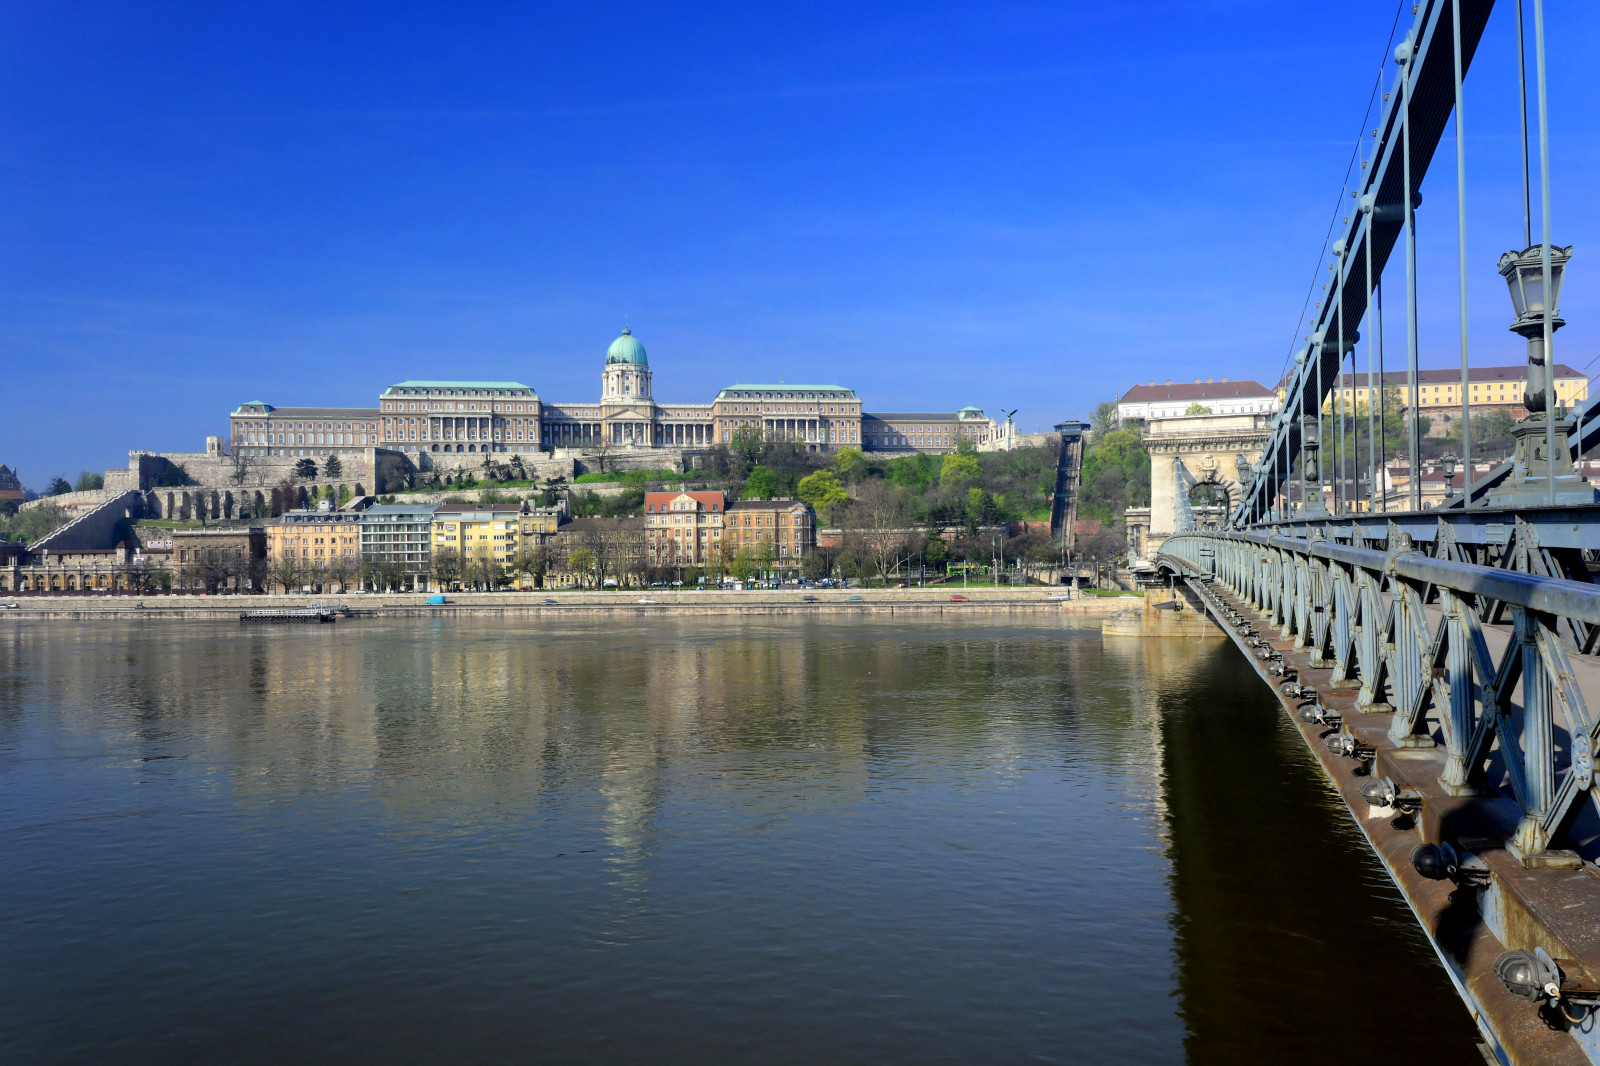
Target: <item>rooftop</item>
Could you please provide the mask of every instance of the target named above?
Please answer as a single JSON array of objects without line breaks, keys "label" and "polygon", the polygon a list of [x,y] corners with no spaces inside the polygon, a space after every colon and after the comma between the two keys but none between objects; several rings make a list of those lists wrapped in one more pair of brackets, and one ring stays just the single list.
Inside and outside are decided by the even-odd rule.
[{"label": "rooftop", "polygon": [[362,513],[368,516],[398,515],[415,514],[423,512],[432,513],[442,505],[427,503],[415,503],[413,504],[384,504],[374,505],[365,509]]},{"label": "rooftop", "polygon": [[742,383],[728,386],[719,392],[718,398],[737,392],[786,393],[821,392],[838,394],[851,397],[855,395],[852,389],[836,385],[783,384],[757,384]]},{"label": "rooftop", "polygon": [[894,421],[957,421],[960,417],[960,412],[910,412],[888,413],[863,412],[863,420]]},{"label": "rooftop", "polygon": [[[262,405],[265,409],[265,414],[275,419],[341,419],[345,418],[366,419],[376,419],[381,414],[378,408],[349,408],[273,407],[269,405]],[[243,411],[244,404],[234,414],[254,414],[258,412]]]},{"label": "rooftop", "polygon": [[459,389],[482,390],[520,390],[529,394],[535,391],[529,386],[517,381],[407,380],[390,386],[389,390],[404,388],[415,389]]},{"label": "rooftop", "polygon": [[740,500],[728,503],[726,507],[727,511],[757,509],[799,509],[810,510],[810,506],[802,501],[791,498],[781,498],[777,499],[760,499]]},{"label": "rooftop", "polygon": [[[1486,367],[1469,367],[1469,382],[1508,382],[1522,383],[1526,378],[1527,364],[1508,366]],[[1460,368],[1440,369],[1419,370],[1417,376],[1419,384],[1460,384]],[[1407,382],[1407,371],[1403,370],[1385,372],[1382,376],[1383,386],[1405,386]],[[1565,364],[1555,365],[1555,374],[1558,379],[1583,378],[1583,373]],[[1356,387],[1365,387],[1368,380],[1367,374],[1358,372],[1353,376]],[[1351,387],[1352,375],[1347,373],[1340,376],[1341,387]]]},{"label": "rooftop", "polygon": [[435,513],[439,516],[478,512],[502,514],[508,512],[521,512],[524,500],[511,500],[497,503],[450,502],[438,504]]},{"label": "rooftop", "polygon": [[1137,385],[1131,388],[1119,399],[1119,403],[1133,403],[1163,401],[1182,401],[1189,402],[1210,399],[1249,398],[1270,398],[1275,396],[1273,390],[1252,380],[1232,381],[1222,379],[1218,381],[1197,381],[1193,383],[1175,383],[1168,381],[1163,385],[1152,382],[1147,385]]}]

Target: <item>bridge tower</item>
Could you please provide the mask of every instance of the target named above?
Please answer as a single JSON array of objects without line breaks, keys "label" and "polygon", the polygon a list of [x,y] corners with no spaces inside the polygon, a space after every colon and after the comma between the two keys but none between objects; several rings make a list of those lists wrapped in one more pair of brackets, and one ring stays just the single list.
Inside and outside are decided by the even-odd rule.
[{"label": "bridge tower", "polygon": [[1142,559],[1153,558],[1163,540],[1172,534],[1193,531],[1195,523],[1188,496],[1199,485],[1214,484],[1226,492],[1230,513],[1242,499],[1251,468],[1261,457],[1271,429],[1271,414],[1210,414],[1151,419],[1140,436],[1151,458],[1151,502],[1146,519],[1141,508],[1130,508],[1126,516],[1130,532],[1143,526],[1138,536],[1142,543],[1130,544],[1131,552]]}]

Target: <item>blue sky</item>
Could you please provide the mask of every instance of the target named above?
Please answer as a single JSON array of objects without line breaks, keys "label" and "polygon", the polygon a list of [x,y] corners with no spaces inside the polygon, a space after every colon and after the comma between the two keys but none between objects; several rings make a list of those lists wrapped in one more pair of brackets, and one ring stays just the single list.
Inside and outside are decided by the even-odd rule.
[{"label": "blue sky", "polygon": [[[128,449],[196,450],[237,402],[369,406],[383,385],[409,377],[519,378],[549,400],[592,400],[605,347],[626,320],[649,348],[659,399],[705,400],[729,382],[778,379],[853,385],[875,409],[1017,408],[1023,429],[1042,428],[1148,379],[1276,378],[1282,367],[1397,10],[1391,1],[880,5],[350,5],[325,2],[257,5],[12,2],[0,14],[0,458],[38,488],[52,475],[125,464]],[[1555,239],[1576,245],[1557,356],[1580,367],[1600,353],[1600,99],[1591,70],[1600,48],[1600,4],[1548,4]],[[1495,259],[1521,240],[1513,7],[1501,0],[1467,84],[1473,362],[1521,361]],[[1419,228],[1423,364],[1443,367],[1457,360],[1454,146],[1447,140],[1425,185]]]}]

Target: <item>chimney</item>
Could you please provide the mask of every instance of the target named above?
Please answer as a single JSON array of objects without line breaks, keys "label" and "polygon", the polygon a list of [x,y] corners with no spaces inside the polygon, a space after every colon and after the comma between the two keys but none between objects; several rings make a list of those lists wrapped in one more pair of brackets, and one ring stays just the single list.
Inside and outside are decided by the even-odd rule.
[{"label": "chimney", "polygon": [[1213,383],[1213,379],[1208,378],[1204,380],[1207,383]]},{"label": "chimney", "polygon": [[1220,379],[1221,383],[1227,383],[1229,379],[1225,377],[1224,377]]}]

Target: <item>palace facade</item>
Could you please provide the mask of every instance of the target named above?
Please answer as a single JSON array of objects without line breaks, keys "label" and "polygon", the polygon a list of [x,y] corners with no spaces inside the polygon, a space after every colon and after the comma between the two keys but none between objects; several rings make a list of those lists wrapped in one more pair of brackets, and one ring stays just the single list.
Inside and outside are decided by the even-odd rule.
[{"label": "palace facade", "polygon": [[626,328],[605,353],[599,400],[585,403],[547,403],[529,386],[517,381],[405,380],[383,389],[374,408],[276,407],[259,400],[241,404],[230,416],[232,454],[243,456],[326,456],[377,448],[419,456],[467,453],[553,453],[559,450],[594,452],[641,449],[693,451],[731,443],[743,429],[769,441],[793,441],[817,452],[852,446],[871,451],[946,452],[965,440],[983,451],[1009,447],[1015,436],[1012,422],[996,423],[975,406],[952,412],[870,413],[852,389],[836,385],[746,383],[725,387],[708,403],[656,402],[653,393],[653,374],[643,344]]}]

